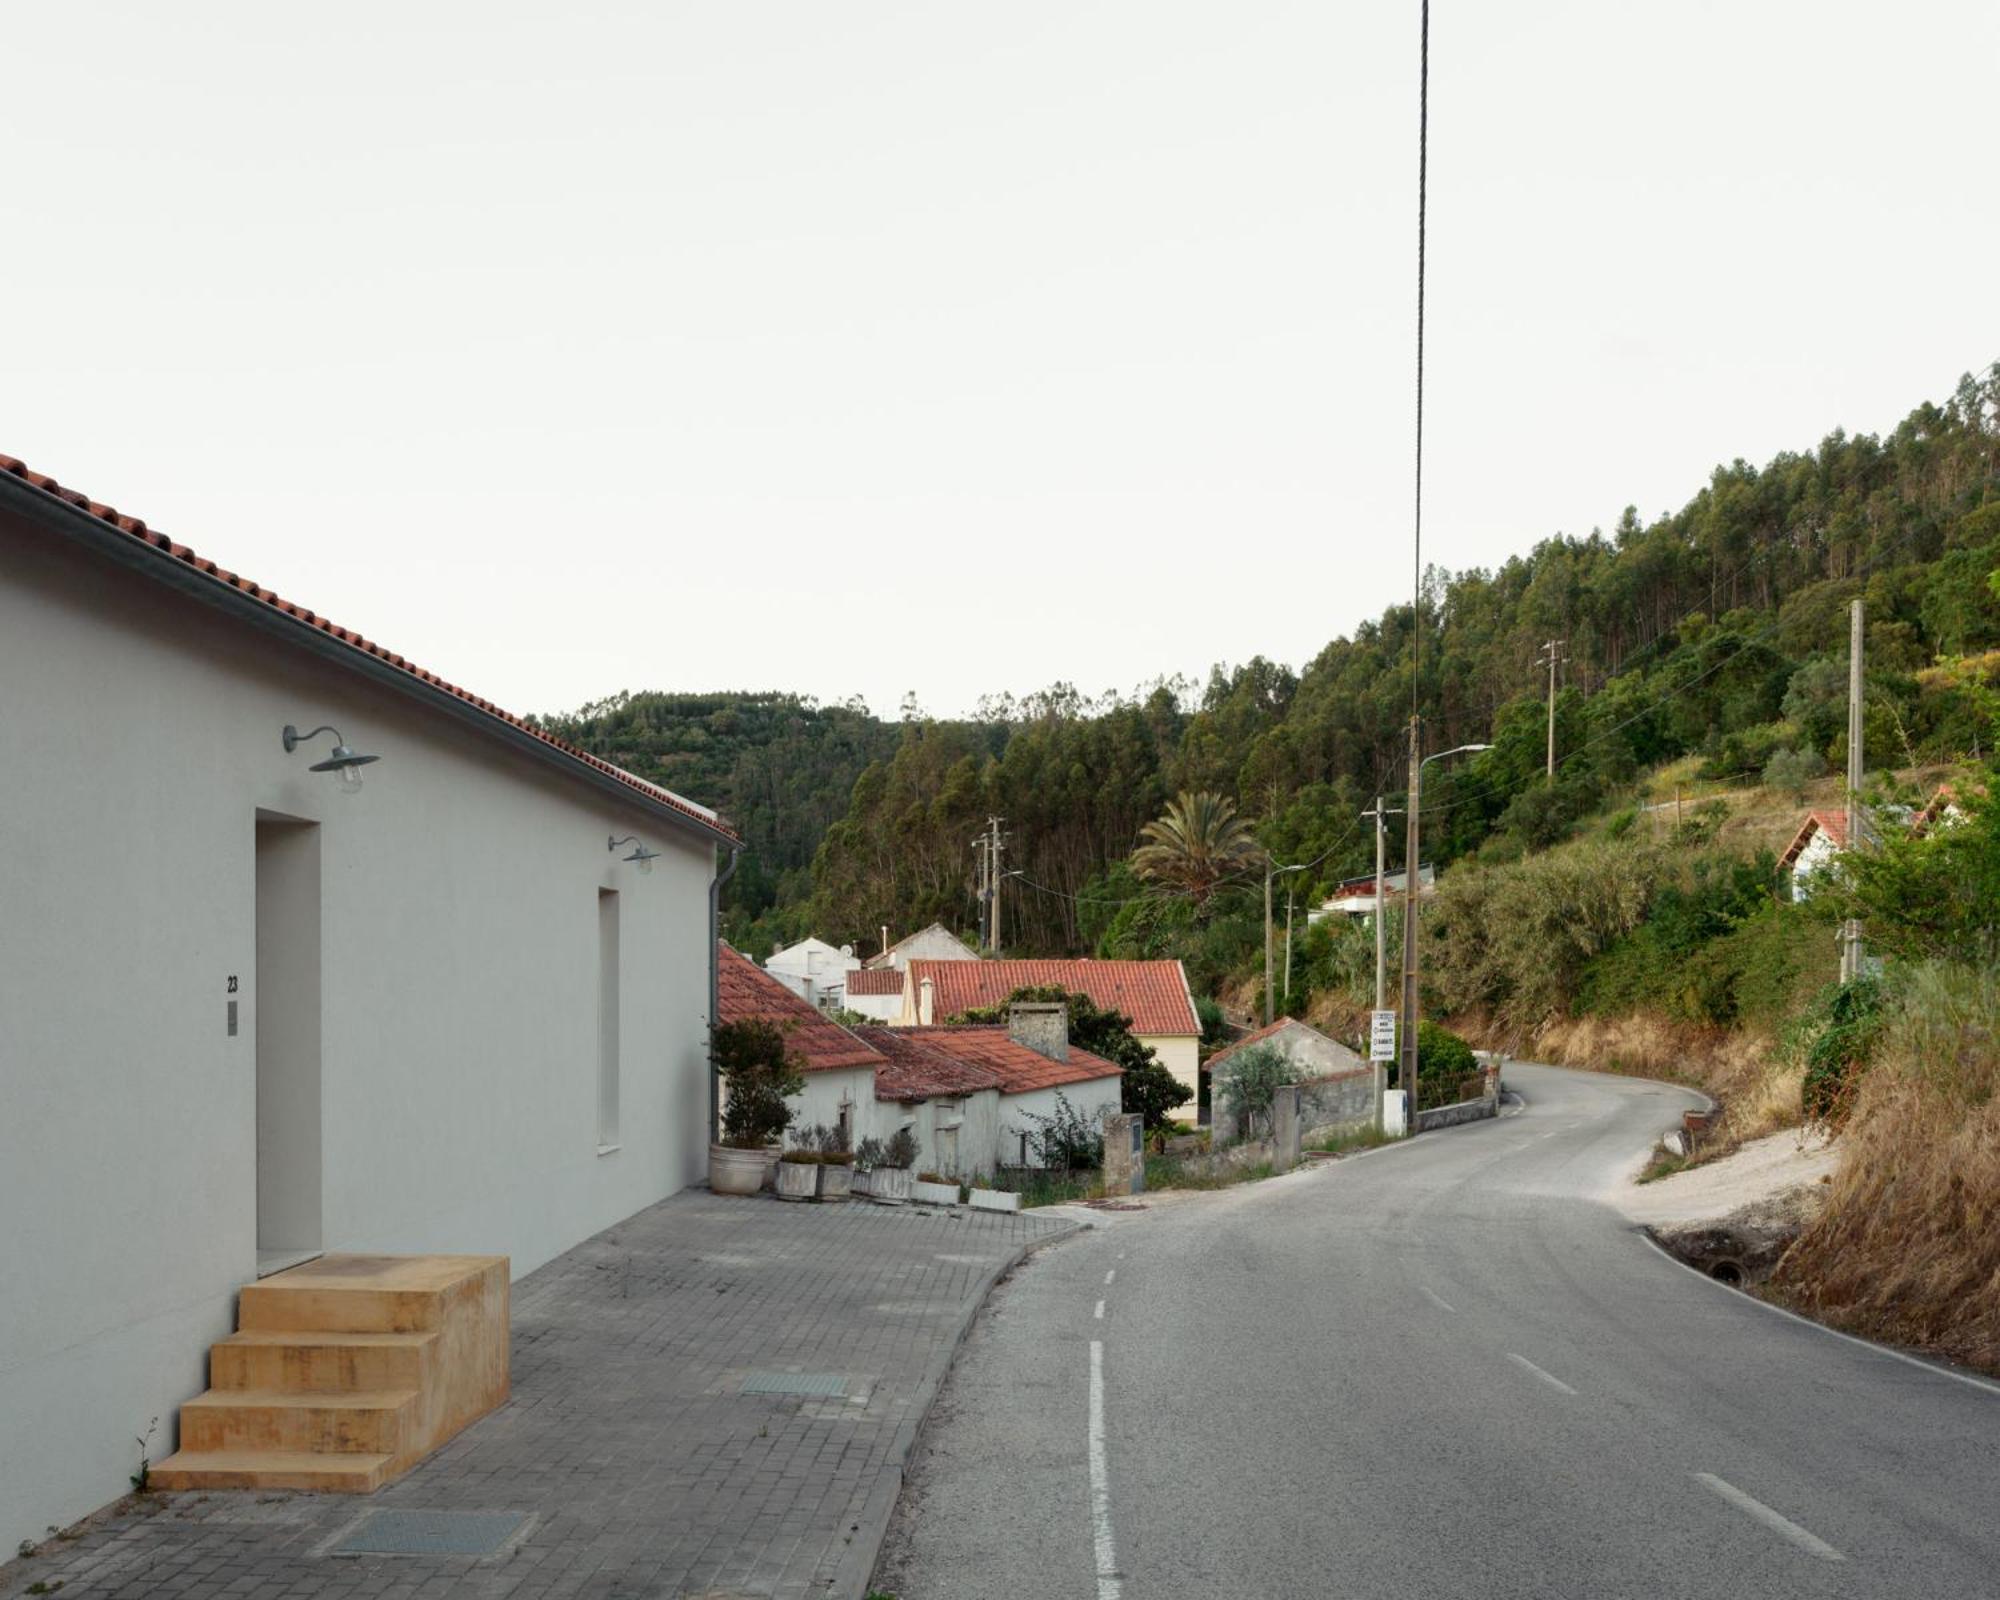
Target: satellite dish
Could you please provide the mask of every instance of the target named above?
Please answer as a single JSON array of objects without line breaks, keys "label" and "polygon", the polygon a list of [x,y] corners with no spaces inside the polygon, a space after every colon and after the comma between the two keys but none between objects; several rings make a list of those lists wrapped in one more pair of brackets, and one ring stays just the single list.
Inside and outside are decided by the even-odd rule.
[{"label": "satellite dish", "polygon": [[844,944],[840,948],[840,955],[844,958],[852,958],[855,954],[855,950],[853,944]]}]

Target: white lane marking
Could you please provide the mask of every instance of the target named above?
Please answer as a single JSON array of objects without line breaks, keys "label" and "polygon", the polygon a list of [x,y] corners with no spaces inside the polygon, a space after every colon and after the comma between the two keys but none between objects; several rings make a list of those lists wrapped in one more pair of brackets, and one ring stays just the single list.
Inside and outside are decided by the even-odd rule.
[{"label": "white lane marking", "polygon": [[1102,1341],[1092,1340],[1090,1347],[1088,1449],[1098,1600],[1120,1600],[1121,1580],[1116,1561],[1108,1477],[1108,1462],[1105,1440]]},{"label": "white lane marking", "polygon": [[1720,1497],[1811,1554],[1828,1561],[1842,1561],[1846,1558],[1837,1550],[1804,1528],[1714,1474],[1699,1472],[1693,1474],[1694,1478]]},{"label": "white lane marking", "polygon": [[1577,1391],[1519,1354],[1508,1352],[1508,1358],[1536,1377],[1564,1394],[1575,1395]]},{"label": "white lane marking", "polygon": [[1897,1360],[1934,1376],[1951,1379],[2000,1397],[2000,1385],[1834,1329],[1756,1296],[1726,1285],[1677,1258],[1648,1234],[1640,1230],[1639,1236],[1665,1259],[1718,1291],[1817,1332],[1851,1344],[1872,1354]]},{"label": "white lane marking", "polygon": [[1105,1285],[1109,1285],[1114,1281],[1116,1273],[1116,1268],[1107,1271],[1104,1280]]},{"label": "white lane marking", "polygon": [[1105,1301],[1101,1299],[1096,1302],[1094,1314],[1095,1319],[1102,1320],[1105,1313]]},{"label": "white lane marking", "polygon": [[1440,1309],[1448,1313],[1455,1314],[1454,1308],[1446,1302],[1430,1288],[1425,1286],[1420,1286],[1423,1294]]}]

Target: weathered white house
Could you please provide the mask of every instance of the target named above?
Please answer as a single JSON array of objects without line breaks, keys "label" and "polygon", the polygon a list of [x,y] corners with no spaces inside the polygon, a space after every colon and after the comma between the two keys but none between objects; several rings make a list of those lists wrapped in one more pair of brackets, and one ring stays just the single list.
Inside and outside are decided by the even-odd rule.
[{"label": "weathered white house", "polygon": [[901,973],[915,959],[971,961],[980,959],[978,952],[939,923],[935,922],[889,945],[865,962],[868,968],[876,970],[891,969]]},{"label": "weathered white house", "polygon": [[124,1492],[151,1417],[155,1461],[174,1450],[177,1407],[204,1388],[208,1346],[233,1330],[237,1289],[263,1271],[325,1251],[506,1254],[516,1275],[703,1176],[710,1105],[705,1043],[717,850],[737,841],[713,813],[596,759],[123,516],[0,456],[0,1216],[0,1548],[68,1523]]},{"label": "weathered white house", "polygon": [[[907,969],[896,1025],[908,1027],[945,1022],[964,1011],[1002,1006],[1019,987],[1051,987],[1086,995],[1097,1007],[1113,1009],[1131,1017],[1133,1036],[1153,1050],[1159,1062],[1192,1091],[1198,1088],[1201,1027],[1182,964],[1176,960],[1041,959],[958,961],[915,959]],[[1196,1116],[1196,1102],[1192,1097],[1175,1115],[1192,1123]]]},{"label": "weathered white house", "polygon": [[814,936],[773,952],[764,963],[765,969],[780,978],[788,987],[815,1006],[830,1010],[841,1003],[847,975],[862,965],[851,947],[836,947]]},{"label": "weathered white house", "polygon": [[1848,832],[1845,811],[1813,810],[1808,813],[1780,860],[1781,869],[1789,872],[1791,896],[1794,901],[1803,901],[1810,897],[1817,878],[1823,874],[1838,853],[1846,848]]},{"label": "weathered white house", "polygon": [[893,1022],[901,1012],[904,981],[904,972],[891,966],[878,969],[865,968],[845,974],[841,1003],[847,1010],[858,1013],[872,1020],[886,1023]]},{"label": "weathered white house", "polygon": [[[1306,913],[1309,927],[1331,916],[1367,919],[1372,918],[1376,909],[1377,886],[1374,874],[1344,880],[1338,884],[1331,895]],[[1407,872],[1384,874],[1382,889],[1383,898],[1391,903],[1407,892]],[[1435,892],[1435,869],[1428,865],[1420,865],[1418,873],[1418,895],[1427,898]]]}]

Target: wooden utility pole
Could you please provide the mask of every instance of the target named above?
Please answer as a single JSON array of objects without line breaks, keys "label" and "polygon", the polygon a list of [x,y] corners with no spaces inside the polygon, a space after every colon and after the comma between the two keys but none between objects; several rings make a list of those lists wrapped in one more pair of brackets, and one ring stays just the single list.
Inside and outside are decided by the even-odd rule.
[{"label": "wooden utility pole", "polygon": [[1273,944],[1272,891],[1274,870],[1268,861],[1264,879],[1264,972],[1262,1017],[1264,1026],[1268,1027],[1273,1022]]},{"label": "wooden utility pole", "polygon": [[1284,958],[1283,996],[1288,1006],[1290,970],[1292,963],[1292,943],[1294,896],[1294,885],[1288,884]]},{"label": "wooden utility pole", "polygon": [[991,954],[990,931],[990,887],[988,877],[989,855],[987,834],[983,832],[971,842],[975,855],[975,864],[979,921],[979,943],[983,952]]},{"label": "wooden utility pole", "polygon": [[1000,955],[1002,946],[1002,887],[1003,877],[1001,865],[1004,843],[1000,825],[1004,819],[997,816],[989,816],[989,833],[990,860],[989,877],[991,897],[991,951],[996,958]]},{"label": "wooden utility pole", "polygon": [[1418,950],[1417,945],[1420,836],[1421,728],[1418,716],[1411,716],[1408,733],[1408,781],[1406,814],[1405,879],[1399,1066],[1399,1085],[1405,1092],[1405,1135],[1414,1135],[1417,1129],[1418,1029]]},{"label": "wooden utility pole", "polygon": [[[1402,811],[1385,809],[1382,796],[1377,795],[1373,809],[1361,815],[1373,818],[1375,837],[1374,926],[1376,953],[1374,1011],[1387,1010],[1386,893],[1386,842],[1385,817]],[[1371,1059],[1375,1127],[1379,1130],[1383,1127],[1383,1102],[1386,1085],[1385,1063]]]},{"label": "wooden utility pole", "polygon": [[[1852,601],[1850,617],[1850,655],[1846,797],[1846,850],[1860,849],[1862,824],[1861,793],[1865,739],[1863,700],[1864,603],[1859,597]],[[1863,952],[1860,921],[1850,917],[1843,926],[1841,980],[1848,983],[1862,976]]]},{"label": "wooden utility pole", "polygon": [[1557,670],[1559,665],[1565,658],[1566,639],[1551,639],[1545,643],[1538,655],[1538,661],[1542,654],[1546,654],[1549,676],[1547,714],[1547,782],[1553,786],[1555,773],[1555,757]]}]

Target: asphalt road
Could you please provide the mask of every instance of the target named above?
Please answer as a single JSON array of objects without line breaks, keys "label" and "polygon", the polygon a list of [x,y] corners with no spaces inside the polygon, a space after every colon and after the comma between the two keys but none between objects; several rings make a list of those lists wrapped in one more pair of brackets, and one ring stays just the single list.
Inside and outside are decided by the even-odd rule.
[{"label": "asphalt road", "polygon": [[1785,1318],[1666,1259],[1599,1198],[1689,1100],[1654,1083],[1510,1065],[1526,1111],[1279,1179],[1118,1219],[1036,1258],[994,1296],[933,1412],[875,1580],[901,1600],[1109,1600],[1451,1597],[1989,1597],[2000,1595],[2000,1392]]}]

